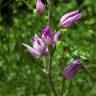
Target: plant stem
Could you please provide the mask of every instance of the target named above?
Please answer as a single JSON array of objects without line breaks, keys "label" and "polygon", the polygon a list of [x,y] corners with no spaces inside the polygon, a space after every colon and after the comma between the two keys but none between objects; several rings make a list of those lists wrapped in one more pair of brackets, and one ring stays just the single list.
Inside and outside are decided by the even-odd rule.
[{"label": "plant stem", "polygon": [[96,79],[90,74],[92,73],[89,73],[85,67],[81,64],[81,68],[83,69],[86,74],[88,74],[88,75],[96,84]]},{"label": "plant stem", "polygon": [[[49,46],[49,58],[48,71],[48,78],[50,86],[54,95],[55,96],[57,96],[57,93],[55,89],[54,82],[52,80],[52,57],[54,56],[53,47],[51,46]],[[51,4],[49,4],[49,8],[48,15],[49,26],[51,26]]]},{"label": "plant stem", "polygon": [[53,55],[52,50],[52,46],[50,46],[50,50],[49,59],[49,63],[48,74],[48,78],[50,86],[54,95],[54,96],[58,96],[57,95],[54,84],[52,80],[52,59]]},{"label": "plant stem", "polygon": [[50,27],[51,25],[51,5],[49,3],[49,7],[48,16],[49,21],[48,19],[49,22]]},{"label": "plant stem", "polygon": [[64,96],[68,96],[68,93],[70,93],[70,88],[72,84],[72,81],[70,81],[67,89],[64,94]]},{"label": "plant stem", "polygon": [[47,72],[48,66],[47,62],[46,64],[46,60],[47,60],[45,56],[43,56],[43,65],[46,72]]},{"label": "plant stem", "polygon": [[63,96],[64,91],[65,79],[63,77],[62,81],[61,90],[61,95],[59,96]]},{"label": "plant stem", "polygon": [[25,1],[27,0],[22,0],[27,6],[30,10],[32,10],[32,6],[27,2]]}]

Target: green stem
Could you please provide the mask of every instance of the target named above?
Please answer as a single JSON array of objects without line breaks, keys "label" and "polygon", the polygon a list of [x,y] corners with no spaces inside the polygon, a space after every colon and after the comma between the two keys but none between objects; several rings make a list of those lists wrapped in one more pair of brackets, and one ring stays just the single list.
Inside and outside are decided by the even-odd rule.
[{"label": "green stem", "polygon": [[62,81],[61,90],[61,95],[59,96],[63,96],[64,92],[64,91],[65,79],[63,77]]},{"label": "green stem", "polygon": [[32,10],[32,6],[27,2],[25,1],[27,0],[22,0],[27,6],[30,10]]},{"label": "green stem", "polygon": [[49,5],[48,17],[49,24],[51,27],[51,5]]},{"label": "green stem", "polygon": [[68,92],[69,94],[71,90],[70,91],[71,84],[72,86],[72,81],[70,81],[67,89],[64,94],[64,96],[68,96]]},{"label": "green stem", "polygon": [[49,59],[49,63],[48,74],[48,78],[50,86],[54,95],[55,96],[57,96],[57,93],[55,88],[54,83],[52,80],[52,59],[53,55],[52,50],[52,46],[50,46],[50,50]]},{"label": "green stem", "polygon": [[81,64],[81,68],[83,69],[86,74],[88,74],[88,75],[93,81],[94,82],[96,83],[96,79],[90,74],[92,73],[89,73],[85,67]]},{"label": "green stem", "polygon": [[46,72],[47,72],[48,68],[48,64],[46,63],[46,59],[44,55],[43,58],[43,65]]},{"label": "green stem", "polygon": [[[49,58],[48,71],[48,78],[50,86],[54,95],[54,96],[58,96],[55,88],[54,83],[52,79],[52,57],[54,56],[53,47],[51,46],[49,46]],[[49,8],[48,15],[49,26],[51,26],[51,6],[52,8],[51,4],[49,4]]]}]

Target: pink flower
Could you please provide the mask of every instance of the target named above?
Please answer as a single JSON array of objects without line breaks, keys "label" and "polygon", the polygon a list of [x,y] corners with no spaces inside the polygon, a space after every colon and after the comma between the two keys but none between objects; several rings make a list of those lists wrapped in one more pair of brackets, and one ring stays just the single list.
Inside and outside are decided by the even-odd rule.
[{"label": "pink flower", "polygon": [[36,3],[36,10],[42,17],[44,15],[46,10],[44,5],[41,0],[37,0]]},{"label": "pink flower", "polygon": [[33,42],[33,49],[32,47],[28,45],[23,43],[23,46],[25,46],[29,52],[30,52],[33,57],[38,58],[42,56],[44,56],[48,54],[48,49],[44,41],[36,35],[35,35],[32,40]]},{"label": "pink flower", "polygon": [[76,74],[79,70],[81,65],[80,64],[80,59],[76,59],[73,63],[68,65],[69,66],[66,66],[64,70],[63,75],[65,79],[70,80],[74,78]]},{"label": "pink flower", "polygon": [[70,26],[81,18],[81,13],[78,11],[74,11],[69,13],[68,13],[61,17],[59,24],[59,27],[64,28],[70,27]]},{"label": "pink flower", "polygon": [[42,39],[48,44],[52,44],[52,45],[56,44],[57,40],[58,41],[60,37],[60,34],[62,33],[58,32],[53,35],[52,31],[50,26],[47,26],[43,29],[42,34]]}]

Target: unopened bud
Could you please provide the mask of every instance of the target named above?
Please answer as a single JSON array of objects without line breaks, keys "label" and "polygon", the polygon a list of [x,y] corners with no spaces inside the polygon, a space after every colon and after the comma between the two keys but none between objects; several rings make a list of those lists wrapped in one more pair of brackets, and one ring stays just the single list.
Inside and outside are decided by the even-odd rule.
[{"label": "unopened bud", "polygon": [[46,10],[44,5],[41,0],[37,0],[36,3],[36,10],[41,16],[44,15]]}]

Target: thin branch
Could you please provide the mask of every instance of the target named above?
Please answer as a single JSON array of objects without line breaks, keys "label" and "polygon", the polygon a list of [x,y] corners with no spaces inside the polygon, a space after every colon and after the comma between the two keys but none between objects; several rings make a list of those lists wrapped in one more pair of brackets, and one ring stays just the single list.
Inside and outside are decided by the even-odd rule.
[{"label": "thin branch", "polygon": [[61,88],[61,95],[59,96],[63,96],[64,92],[64,91],[65,79],[63,77],[62,81],[61,85],[62,83]]}]

